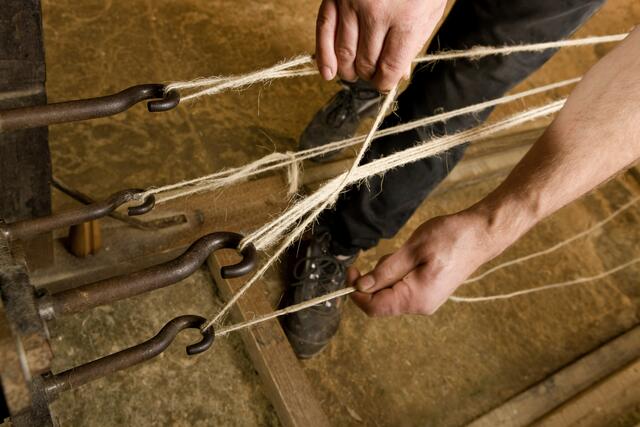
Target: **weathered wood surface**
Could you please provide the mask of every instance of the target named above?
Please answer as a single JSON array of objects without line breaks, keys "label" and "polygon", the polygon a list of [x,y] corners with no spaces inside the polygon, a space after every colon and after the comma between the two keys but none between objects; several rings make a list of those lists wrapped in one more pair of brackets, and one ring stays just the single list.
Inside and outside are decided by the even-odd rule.
[{"label": "weathered wood surface", "polygon": [[616,338],[554,374],[541,382],[509,400],[502,405],[474,421],[470,426],[476,427],[515,426],[528,426],[594,384],[640,357],[640,325]]},{"label": "weathered wood surface", "polygon": [[617,424],[621,425],[620,420],[627,414],[640,408],[640,358],[581,393],[534,424],[538,427],[566,427],[571,426],[594,427]]},{"label": "weathered wood surface", "polygon": [[[0,109],[12,108],[46,103],[45,82],[45,61],[42,31],[40,0],[2,0],[0,8]],[[50,187],[51,167],[47,127],[13,132],[0,132],[0,218],[10,222],[25,218],[49,215],[51,211],[51,192]],[[44,236],[25,243],[25,251],[32,267],[36,267],[49,264],[53,258],[51,236]]]},{"label": "weathered wood surface", "polygon": [[[283,425],[304,427],[329,426],[329,422],[314,394],[309,382],[289,344],[285,335],[277,320],[272,320],[240,332],[247,351],[265,386],[267,396],[273,405]],[[257,282],[238,302],[231,311],[231,319],[235,322],[248,321],[259,314],[273,311],[261,282]],[[244,282],[243,278],[230,280],[222,279],[219,274],[220,266],[234,264],[239,258],[230,251],[218,251],[209,258],[209,267],[218,289],[224,300],[228,300]]]}]

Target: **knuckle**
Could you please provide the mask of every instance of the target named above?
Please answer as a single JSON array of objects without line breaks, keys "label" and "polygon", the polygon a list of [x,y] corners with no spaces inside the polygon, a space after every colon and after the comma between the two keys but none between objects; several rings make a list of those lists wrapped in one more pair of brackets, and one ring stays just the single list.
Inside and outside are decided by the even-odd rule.
[{"label": "knuckle", "polygon": [[391,79],[397,76],[402,75],[406,67],[401,61],[394,59],[387,59],[382,60],[379,65],[380,72],[384,78]]},{"label": "knuckle", "polygon": [[381,264],[376,270],[376,278],[386,282],[387,281],[392,279],[393,277],[393,273],[392,269],[389,265],[385,264]]},{"label": "knuckle", "polygon": [[351,48],[344,46],[338,46],[336,50],[336,55],[338,59],[338,61],[343,62],[352,62],[355,57],[355,51]]},{"label": "knuckle", "polygon": [[375,66],[376,66],[375,62],[365,57],[358,57],[356,61],[356,68],[359,73],[362,73],[368,76],[370,76],[375,70]]},{"label": "knuckle", "polygon": [[326,28],[330,26],[332,22],[330,18],[328,17],[326,13],[319,13],[317,17],[316,24],[317,28],[321,30]]}]

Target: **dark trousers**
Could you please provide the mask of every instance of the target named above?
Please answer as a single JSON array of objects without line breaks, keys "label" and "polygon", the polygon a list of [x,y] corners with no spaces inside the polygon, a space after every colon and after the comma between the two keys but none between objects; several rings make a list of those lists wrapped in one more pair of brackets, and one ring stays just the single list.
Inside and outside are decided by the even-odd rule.
[{"label": "dark trousers", "polygon": [[[443,180],[462,157],[466,147],[459,146],[442,155],[420,160],[389,172],[382,177],[371,177],[366,185],[352,187],[341,196],[334,209],[327,211],[321,216],[318,228],[328,230],[332,235],[335,254],[349,255],[376,245],[380,239],[393,237],[433,189]],[[444,49],[466,49],[477,45],[496,46],[551,41],[567,38],[601,6],[604,0],[458,0],[428,50],[432,52]],[[410,86],[398,97],[398,110],[387,117],[382,126],[384,128],[432,115],[442,111],[449,111],[502,96],[548,60],[555,52],[546,51],[541,53],[523,53],[506,56],[492,56],[474,61],[465,60],[445,61],[420,66],[415,70]],[[364,163],[390,154],[436,136],[458,132],[475,126],[486,119],[492,111],[488,109],[478,114],[460,116],[445,122],[375,140],[366,155]]]}]

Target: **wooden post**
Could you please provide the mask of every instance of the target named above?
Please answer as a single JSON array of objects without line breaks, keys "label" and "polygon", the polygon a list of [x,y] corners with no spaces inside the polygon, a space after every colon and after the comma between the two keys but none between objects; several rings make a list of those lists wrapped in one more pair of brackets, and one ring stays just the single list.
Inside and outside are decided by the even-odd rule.
[{"label": "wooden post", "polygon": [[[45,65],[40,0],[3,0],[0,9],[0,109],[5,109],[46,103],[45,80]],[[50,187],[51,167],[47,128],[39,128],[12,132],[0,132],[0,217],[7,222],[33,217],[49,215],[51,211],[51,192]],[[24,243],[26,255],[31,268],[48,265],[53,261],[53,249],[51,235],[46,235]]]}]

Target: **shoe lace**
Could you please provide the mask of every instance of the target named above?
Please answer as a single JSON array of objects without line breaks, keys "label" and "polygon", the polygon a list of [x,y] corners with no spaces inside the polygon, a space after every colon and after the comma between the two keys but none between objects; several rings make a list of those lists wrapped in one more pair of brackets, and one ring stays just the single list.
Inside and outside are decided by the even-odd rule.
[{"label": "shoe lace", "polygon": [[[328,293],[336,290],[336,286],[342,285],[345,275],[345,265],[334,257],[326,255],[305,257],[298,260],[294,266],[293,273],[293,277],[295,281],[291,286],[298,286],[309,280],[316,280],[318,283],[318,288],[324,293]],[[311,268],[306,268],[308,264]]]}]

